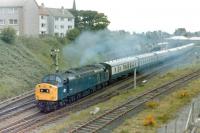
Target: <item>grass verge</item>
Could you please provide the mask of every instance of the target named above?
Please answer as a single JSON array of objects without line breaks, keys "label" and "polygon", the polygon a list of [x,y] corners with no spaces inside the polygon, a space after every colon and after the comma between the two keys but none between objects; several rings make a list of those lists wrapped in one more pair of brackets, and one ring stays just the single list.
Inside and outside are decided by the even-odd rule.
[{"label": "grass verge", "polygon": [[[127,120],[119,127],[115,130],[114,129],[114,133],[155,133],[157,129],[158,128],[162,126],[162,125],[166,123],[171,119],[175,117],[176,117],[176,112],[180,110],[182,107],[191,102],[192,99],[200,93],[200,86],[199,88],[200,83],[200,79],[193,81],[187,85],[167,96],[166,96],[160,100],[158,106],[155,108],[148,108],[148,109],[144,111],[139,113],[138,115]],[[147,119],[148,116],[152,116],[152,119]],[[151,124],[151,121],[149,121],[153,119],[154,124]]]}]

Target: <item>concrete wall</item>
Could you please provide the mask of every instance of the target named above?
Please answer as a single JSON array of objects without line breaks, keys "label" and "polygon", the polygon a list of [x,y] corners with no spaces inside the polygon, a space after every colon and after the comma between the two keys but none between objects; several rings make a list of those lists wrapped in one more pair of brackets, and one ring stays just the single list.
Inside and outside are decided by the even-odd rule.
[{"label": "concrete wall", "polygon": [[[57,20],[54,19],[56,18],[52,16],[50,16],[48,20],[49,26],[49,32],[51,35],[55,35],[57,33],[60,37],[62,33],[63,36],[65,36],[70,29],[69,26],[70,26],[72,30],[74,27],[74,19],[71,19],[69,22],[69,18],[64,18],[64,20],[61,19],[61,17],[56,17],[57,18],[59,19]],[[62,25],[63,27],[63,28],[61,27]]]},{"label": "concrete wall", "polygon": [[49,16],[48,19],[48,31],[50,35],[54,35],[54,17],[53,16]]},{"label": "concrete wall", "polygon": [[24,5],[23,11],[24,13],[24,24],[23,26],[24,30],[24,34],[31,36],[38,36],[39,32],[39,9],[37,3],[33,0],[27,0]]},{"label": "concrete wall", "polygon": [[[39,15],[39,34],[43,34],[41,33],[45,34],[48,34],[49,33],[48,28],[48,16],[41,15],[40,17]],[[44,25],[43,27],[41,26]],[[43,17],[43,18],[42,19],[42,17]]]}]

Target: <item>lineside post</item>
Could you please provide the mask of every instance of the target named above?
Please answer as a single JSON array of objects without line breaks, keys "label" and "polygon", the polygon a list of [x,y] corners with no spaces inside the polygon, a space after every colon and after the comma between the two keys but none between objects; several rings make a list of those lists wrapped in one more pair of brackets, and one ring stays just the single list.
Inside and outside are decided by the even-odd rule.
[{"label": "lineside post", "polygon": [[53,61],[53,65],[55,66],[56,72],[56,74],[59,70],[59,54],[60,50],[58,49],[52,49],[50,54]]},{"label": "lineside post", "polygon": [[134,69],[134,88],[136,88],[136,69]]}]

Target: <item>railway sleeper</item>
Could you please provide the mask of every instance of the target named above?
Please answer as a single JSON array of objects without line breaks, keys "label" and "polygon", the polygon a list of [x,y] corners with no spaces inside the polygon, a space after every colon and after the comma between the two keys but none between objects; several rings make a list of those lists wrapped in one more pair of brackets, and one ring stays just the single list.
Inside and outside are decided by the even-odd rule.
[{"label": "railway sleeper", "polygon": [[124,113],[122,112],[118,113],[115,113],[109,114],[109,117],[114,117],[119,116],[117,115]]},{"label": "railway sleeper", "polygon": [[91,129],[90,129],[86,127],[83,127],[77,130],[79,132],[80,131],[84,131],[89,132],[90,131],[91,133]]},{"label": "railway sleeper", "polygon": [[101,126],[103,123],[104,125],[104,123],[109,121],[110,120],[102,119],[97,119],[99,120],[95,121],[95,123],[99,122]]},{"label": "railway sleeper", "polygon": [[89,125],[84,128],[87,128],[92,130],[96,130],[100,127],[96,127]]},{"label": "railway sleeper", "polygon": [[108,116],[116,116],[120,115],[124,113],[124,111],[122,112],[115,112],[111,115]]},{"label": "railway sleeper", "polygon": [[116,115],[116,114],[112,115],[111,115],[103,117],[103,119],[110,120],[112,120],[116,118],[119,114]]},{"label": "railway sleeper", "polygon": [[108,116],[116,116],[125,112],[126,111],[116,111],[114,112]]},{"label": "railway sleeper", "polygon": [[110,120],[100,119],[98,120],[93,123],[90,124],[94,124],[100,126],[106,123],[106,122],[110,122],[108,121]]},{"label": "railway sleeper", "polygon": [[109,121],[110,121],[116,118],[116,115],[115,117],[109,116],[101,118]]},{"label": "railway sleeper", "polygon": [[74,127],[76,129],[81,127],[85,125],[86,124],[80,124]]},{"label": "railway sleeper", "polygon": [[88,131],[86,130],[81,130],[83,129],[75,131],[75,133],[88,133]]},{"label": "railway sleeper", "polygon": [[101,126],[95,123],[92,123],[90,126],[98,128],[101,127]]},{"label": "railway sleeper", "polygon": [[124,105],[128,108],[125,110],[124,111],[130,110],[129,109],[134,107],[138,105],[138,103],[134,103],[130,104]]},{"label": "railway sleeper", "polygon": [[124,105],[116,109],[120,111],[121,109],[122,111],[127,109],[128,108]]},{"label": "railway sleeper", "polygon": [[87,133],[89,132],[83,131],[77,131],[79,130],[73,132],[78,133]]}]

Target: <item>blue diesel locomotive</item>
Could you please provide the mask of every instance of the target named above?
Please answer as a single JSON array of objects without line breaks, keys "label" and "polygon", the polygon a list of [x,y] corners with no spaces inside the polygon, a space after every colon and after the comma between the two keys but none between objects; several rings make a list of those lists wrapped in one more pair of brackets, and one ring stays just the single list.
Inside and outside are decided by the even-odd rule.
[{"label": "blue diesel locomotive", "polygon": [[182,55],[187,52],[191,51],[194,45],[195,44],[190,44],[179,47],[150,53],[149,53],[136,56],[128,57],[97,64],[84,66],[79,68],[76,68],[68,70],[63,73],[52,74],[45,76],[40,84],[36,85],[35,90],[35,96],[39,109],[43,112],[49,112],[57,109],[64,106],[69,103],[73,102],[83,97],[92,93],[97,90],[102,88],[107,85],[112,81],[122,77],[134,73],[135,68],[139,72],[146,69],[167,61]]}]

